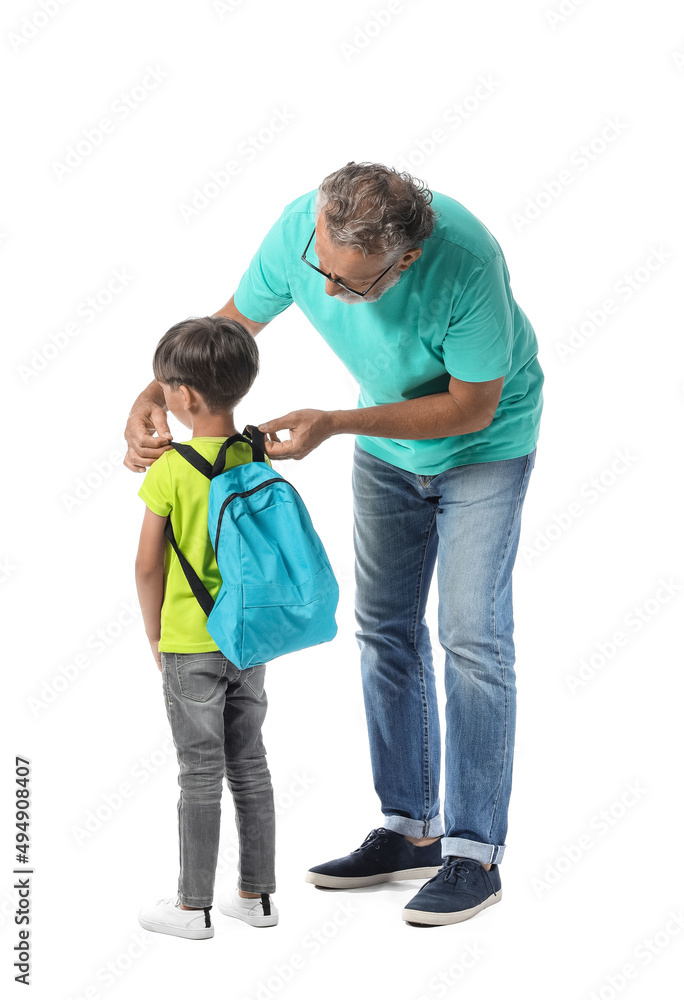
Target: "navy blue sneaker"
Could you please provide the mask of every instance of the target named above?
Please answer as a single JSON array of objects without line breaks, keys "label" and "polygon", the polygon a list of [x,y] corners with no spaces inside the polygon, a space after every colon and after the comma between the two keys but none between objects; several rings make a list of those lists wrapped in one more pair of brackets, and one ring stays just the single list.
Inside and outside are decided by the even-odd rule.
[{"label": "navy blue sneaker", "polygon": [[346,856],[314,867],[307,872],[305,881],[321,887],[352,889],[392,881],[426,878],[439,872],[442,860],[441,853],[441,843],[439,839],[432,844],[419,847],[414,846],[401,834],[382,828],[371,830],[361,846]]},{"label": "navy blue sneaker", "polygon": [[403,911],[402,917],[407,923],[427,925],[439,925],[455,923],[468,919],[483,909],[501,900],[501,881],[498,865],[493,864],[487,871],[480,862],[472,859],[448,856],[444,860],[444,864],[437,874],[427,882],[411,900]]}]

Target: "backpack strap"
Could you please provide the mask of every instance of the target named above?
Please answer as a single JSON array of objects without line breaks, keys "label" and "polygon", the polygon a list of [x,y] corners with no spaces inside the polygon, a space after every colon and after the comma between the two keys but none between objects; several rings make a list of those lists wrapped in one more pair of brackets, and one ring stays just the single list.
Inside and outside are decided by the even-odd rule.
[{"label": "backpack strap", "polygon": [[242,435],[249,437],[252,450],[252,461],[261,462],[265,462],[265,435],[254,425],[246,425]]},{"label": "backpack strap", "polygon": [[222,444],[216,459],[213,465],[189,445],[171,441],[170,445],[198,471],[210,480],[224,471],[227,448],[239,441],[245,441],[244,435],[235,434],[225,440]]},{"label": "backpack strap", "polygon": [[224,441],[220,448],[210,473],[210,478],[212,479],[223,473],[225,469],[226,453],[228,448],[233,444],[239,441],[245,443],[245,436],[237,433]]},{"label": "backpack strap", "polygon": [[[171,446],[198,471],[211,480],[224,472],[227,448],[239,441],[250,444],[252,448],[253,461],[264,461],[264,434],[251,425],[247,425],[243,434],[236,433],[223,442],[213,465],[189,445],[171,441]],[[169,515],[165,527],[165,536],[169,541],[177,556],[192,592],[208,619],[216,601],[178,547]],[[252,431],[252,436],[247,436],[247,430]]]},{"label": "backpack strap", "polygon": [[[182,444],[177,441],[171,441],[171,446],[195,469],[208,479],[213,479],[223,472],[226,462],[226,453],[229,447],[237,441],[242,441],[248,444],[252,443],[241,434],[234,434],[223,442],[213,465],[202,455],[188,444]],[[171,518],[167,517],[164,532],[177,556],[191,591],[208,619],[216,602],[179,548],[171,523]]]},{"label": "backpack strap", "polygon": [[198,471],[207,477],[211,479],[212,465],[201,455],[193,448],[189,445],[171,441],[170,444],[182,457]]},{"label": "backpack strap", "polygon": [[166,523],[165,530],[165,535],[175,551],[193,594],[202,608],[208,618],[216,602],[209,591],[180,550],[177,544],[169,516]]}]

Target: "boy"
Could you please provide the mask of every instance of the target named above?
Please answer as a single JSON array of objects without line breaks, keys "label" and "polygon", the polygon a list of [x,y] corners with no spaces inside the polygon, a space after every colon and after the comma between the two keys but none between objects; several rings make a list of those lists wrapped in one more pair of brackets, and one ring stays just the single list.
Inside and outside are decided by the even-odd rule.
[{"label": "boy", "polygon": [[[211,910],[219,840],[220,804],[224,772],[233,796],[240,847],[238,888],[218,899],[220,911],[258,927],[277,924],[278,913],[269,896],[274,891],[275,822],[273,792],[260,730],[268,706],[264,686],[265,664],[239,671],[218,649],[206,629],[207,617],[190,589],[178,559],[163,535],[169,514],[179,548],[215,598],[222,583],[207,528],[209,480],[190,465],[175,449],[169,448],[149,468],[139,494],[146,504],[136,563],[136,583],[147,636],[162,676],[165,703],[180,766],[178,811],[180,860],[178,895],[140,910],[139,921],[146,929],[193,939],[212,937]],[[241,324],[223,317],[206,317],[178,322],[160,340],[153,359],[153,374],[162,387],[168,410],[192,432],[191,446],[213,464],[225,439],[237,433],[233,420],[233,409],[249,390],[258,372],[258,350],[253,338]],[[238,441],[226,449],[226,468],[251,461],[251,447]]]}]

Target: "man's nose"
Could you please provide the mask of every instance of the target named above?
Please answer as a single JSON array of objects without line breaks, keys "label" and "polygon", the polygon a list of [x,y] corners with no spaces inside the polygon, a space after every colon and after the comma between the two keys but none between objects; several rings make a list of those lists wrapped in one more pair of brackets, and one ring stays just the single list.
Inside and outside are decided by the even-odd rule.
[{"label": "man's nose", "polygon": [[338,283],[326,278],[325,285],[325,291],[327,295],[331,296],[335,296],[339,295],[342,290],[342,288]]}]

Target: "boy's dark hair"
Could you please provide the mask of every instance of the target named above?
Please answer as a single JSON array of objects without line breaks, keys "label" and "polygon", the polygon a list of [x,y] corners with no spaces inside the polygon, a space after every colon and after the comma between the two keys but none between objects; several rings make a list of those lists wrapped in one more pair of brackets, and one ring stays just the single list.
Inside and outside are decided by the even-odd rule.
[{"label": "boy's dark hair", "polygon": [[254,337],[239,323],[222,316],[214,317],[189,318],[174,325],[160,339],[153,358],[153,371],[155,379],[175,389],[184,384],[200,393],[210,412],[231,411],[246,394],[257,376],[259,365],[259,353]]}]

